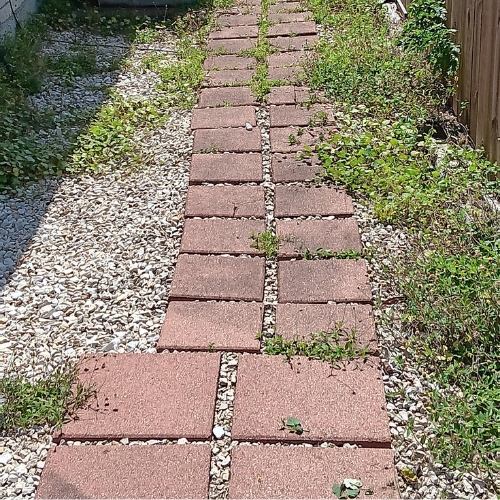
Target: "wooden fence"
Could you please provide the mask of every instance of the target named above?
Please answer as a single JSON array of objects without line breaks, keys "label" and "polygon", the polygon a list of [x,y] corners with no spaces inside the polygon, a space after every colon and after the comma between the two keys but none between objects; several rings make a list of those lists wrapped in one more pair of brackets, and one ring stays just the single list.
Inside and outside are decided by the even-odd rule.
[{"label": "wooden fence", "polygon": [[[457,31],[453,39],[461,48],[460,65],[457,94],[454,105],[456,114],[461,113],[461,103],[469,103],[459,119],[469,127],[470,134],[477,146],[484,146],[491,159],[500,163],[500,0],[446,0],[449,27]],[[403,5],[407,6],[412,0],[402,0]]]}]

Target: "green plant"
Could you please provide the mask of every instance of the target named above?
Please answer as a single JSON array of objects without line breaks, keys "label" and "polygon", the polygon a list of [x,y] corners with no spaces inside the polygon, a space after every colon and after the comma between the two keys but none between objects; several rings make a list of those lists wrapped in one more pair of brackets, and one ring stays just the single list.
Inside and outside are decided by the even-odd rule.
[{"label": "green plant", "polygon": [[362,484],[361,480],[353,479],[346,479],[340,484],[336,484],[332,487],[332,491],[339,499],[350,498],[355,498],[359,495]]},{"label": "green plant", "polygon": [[303,434],[304,430],[300,421],[300,420],[294,417],[289,417],[287,420],[283,419],[283,423],[284,427],[290,431],[292,433],[299,435]]},{"label": "green plant", "polygon": [[306,260],[334,259],[360,259],[361,255],[359,252],[352,250],[341,252],[336,252],[326,249],[319,248],[314,251],[309,250],[311,249],[305,249],[303,252],[303,259]]},{"label": "green plant", "polygon": [[276,258],[282,238],[275,235],[269,231],[265,231],[257,234],[253,233],[252,232],[251,237],[253,241],[250,247],[264,252],[268,258]]}]

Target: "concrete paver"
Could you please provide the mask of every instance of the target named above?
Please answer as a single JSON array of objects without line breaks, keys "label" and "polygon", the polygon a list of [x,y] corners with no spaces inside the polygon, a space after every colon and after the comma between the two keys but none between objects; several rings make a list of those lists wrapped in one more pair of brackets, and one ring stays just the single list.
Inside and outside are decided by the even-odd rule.
[{"label": "concrete paver", "polygon": [[203,108],[195,108],[192,114],[191,129],[210,129],[228,127],[245,127],[246,123],[250,123],[251,126],[256,126],[255,108],[251,106],[242,106],[240,107]]},{"label": "concrete paver", "polygon": [[243,26],[258,25],[258,16],[254,14],[224,14],[217,17],[216,23],[220,25],[225,27],[234,26]]},{"label": "concrete paver", "polygon": [[306,126],[325,125],[333,123],[334,118],[332,110],[328,107],[324,105],[313,105],[309,107],[303,106],[286,105],[282,106],[270,106],[270,123],[271,127]]},{"label": "concrete paver", "polygon": [[262,162],[262,158],[261,154],[255,153],[246,154],[234,153],[227,153],[223,154],[192,154],[190,174],[190,184],[198,184],[203,182],[218,183],[230,183],[261,182],[263,179]]},{"label": "concrete paver", "polygon": [[227,70],[209,71],[203,84],[206,87],[233,86],[242,86],[249,85],[255,72],[250,69],[238,69],[234,70]]},{"label": "concrete paver", "polygon": [[242,51],[251,49],[256,47],[257,43],[257,38],[237,38],[235,39],[209,39],[207,43],[207,48],[212,51],[220,55],[227,54],[237,54]]},{"label": "concrete paver", "polygon": [[274,182],[299,182],[309,180],[313,180],[324,172],[317,155],[305,156],[298,154],[276,153],[272,155],[272,174]]},{"label": "concrete paver", "polygon": [[254,58],[249,57],[245,57],[234,55],[221,55],[219,56],[208,56],[205,60],[203,66],[206,71],[215,70],[215,69],[224,70],[239,69],[237,70],[246,69],[254,69],[256,62]]},{"label": "concrete paver", "polygon": [[254,128],[250,131],[243,128],[223,129],[204,129],[196,130],[194,135],[193,152],[198,153],[233,152],[260,152],[262,147],[261,144],[261,134],[259,128]]},{"label": "concrete paver", "polygon": [[280,152],[284,153],[295,152],[300,152],[304,150],[304,146],[308,146],[312,147],[323,142],[328,140],[331,135],[338,131],[333,127],[309,127],[305,128],[293,126],[291,127],[271,128],[270,132],[271,148],[271,152]]},{"label": "concrete paver", "polygon": [[205,107],[228,107],[237,106],[258,105],[249,87],[221,87],[219,88],[205,88],[201,90],[198,106],[202,108]]},{"label": "concrete paver", "polygon": [[307,21],[303,22],[288,22],[275,24],[270,26],[268,30],[267,36],[270,37],[291,36],[293,39],[297,36],[316,35],[317,32],[316,23],[313,21]]},{"label": "concrete paver", "polygon": [[315,35],[299,35],[294,37],[286,36],[280,36],[269,39],[271,47],[275,48],[281,51],[291,51],[310,50],[314,48],[315,44],[319,41],[319,37]]},{"label": "concrete paver", "polygon": [[231,39],[246,38],[257,38],[258,34],[258,26],[230,26],[228,27],[222,27],[221,29],[211,32],[209,36],[209,40]]}]

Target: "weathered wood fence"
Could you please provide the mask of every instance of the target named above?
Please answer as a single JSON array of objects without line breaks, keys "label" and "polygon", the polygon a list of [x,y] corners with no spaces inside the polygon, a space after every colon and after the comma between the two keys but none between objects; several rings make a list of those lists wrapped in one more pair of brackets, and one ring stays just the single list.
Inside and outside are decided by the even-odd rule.
[{"label": "weathered wood fence", "polygon": [[[461,113],[461,103],[469,103],[459,119],[469,127],[470,134],[477,146],[484,146],[491,159],[500,163],[500,0],[446,0],[448,15],[448,23],[450,28],[457,30],[453,40],[461,46],[460,65],[457,94],[454,105],[456,114]],[[403,4],[407,6],[412,0],[402,0]]]}]

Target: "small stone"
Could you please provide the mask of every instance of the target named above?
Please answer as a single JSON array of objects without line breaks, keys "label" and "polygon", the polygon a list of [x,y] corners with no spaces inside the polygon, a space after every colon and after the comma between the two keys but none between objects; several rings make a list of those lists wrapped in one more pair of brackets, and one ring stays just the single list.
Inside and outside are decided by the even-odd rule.
[{"label": "small stone", "polygon": [[119,342],[119,338],[115,338],[103,348],[103,352],[105,352],[116,351],[118,347]]},{"label": "small stone", "polygon": [[253,130],[253,126],[249,123],[247,122],[245,125],[246,130],[250,131]]},{"label": "small stone", "polygon": [[185,445],[189,443],[189,441],[185,438],[180,438],[179,440],[178,438],[177,444],[180,445]]},{"label": "small stone", "polygon": [[1,455],[0,456],[0,463],[1,465],[5,465],[10,462],[11,458],[12,460],[12,456],[11,454],[6,452]]},{"label": "small stone", "polygon": [[213,429],[213,433],[216,439],[220,439],[224,436],[225,432],[222,426],[215,426]]}]

